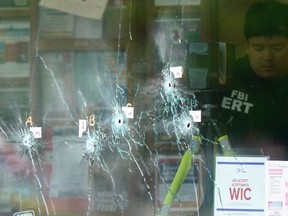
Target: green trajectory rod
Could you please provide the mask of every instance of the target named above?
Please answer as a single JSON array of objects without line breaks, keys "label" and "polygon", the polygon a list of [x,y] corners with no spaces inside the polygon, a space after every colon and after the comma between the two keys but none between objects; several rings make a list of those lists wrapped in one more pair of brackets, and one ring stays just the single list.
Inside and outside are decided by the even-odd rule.
[{"label": "green trajectory rod", "polygon": [[189,151],[187,150],[184,154],[181,160],[181,162],[179,166],[175,176],[171,185],[167,193],[160,213],[156,214],[156,216],[168,216],[169,211],[172,204],[181,186],[186,178],[187,175],[191,167],[192,160],[193,158]]}]

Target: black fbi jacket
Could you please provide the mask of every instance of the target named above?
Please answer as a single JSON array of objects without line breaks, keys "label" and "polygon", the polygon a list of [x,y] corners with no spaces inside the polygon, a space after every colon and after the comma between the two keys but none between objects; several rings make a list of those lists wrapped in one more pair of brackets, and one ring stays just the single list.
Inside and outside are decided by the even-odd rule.
[{"label": "black fbi jacket", "polygon": [[251,68],[248,55],[235,62],[231,86],[223,93],[221,104],[221,120],[226,126],[228,136],[232,147],[237,153],[236,149],[241,153],[247,155],[261,154],[270,156],[270,159],[288,160],[288,75],[280,80],[268,80],[262,79],[255,74]]}]

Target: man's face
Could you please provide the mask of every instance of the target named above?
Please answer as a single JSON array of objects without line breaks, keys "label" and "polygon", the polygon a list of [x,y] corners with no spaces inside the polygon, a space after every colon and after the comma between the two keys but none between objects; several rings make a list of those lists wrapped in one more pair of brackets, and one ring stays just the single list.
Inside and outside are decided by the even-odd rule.
[{"label": "man's face", "polygon": [[288,38],[281,36],[268,37],[262,36],[256,36],[248,39],[248,43],[247,52],[250,60],[251,66],[255,73],[260,77],[266,79],[277,79],[282,77],[283,75],[288,74]]}]

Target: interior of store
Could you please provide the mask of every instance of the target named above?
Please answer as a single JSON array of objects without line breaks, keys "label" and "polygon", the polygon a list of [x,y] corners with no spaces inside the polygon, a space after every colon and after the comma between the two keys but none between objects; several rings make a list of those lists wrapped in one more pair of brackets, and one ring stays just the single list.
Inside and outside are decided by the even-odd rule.
[{"label": "interior of store", "polygon": [[[249,5],[260,0],[63,0],[0,0],[0,215],[7,216],[83,216],[112,216],[125,215],[149,216],[153,215],[192,216],[221,216],[226,214],[216,214],[217,208],[222,209],[226,198],[220,184],[230,170],[222,167],[223,152],[219,149],[226,145],[225,140],[218,138],[220,127],[215,120],[218,114],[218,97],[231,83],[233,62],[247,53],[247,41],[243,33],[244,17]],[[230,193],[240,199],[250,200],[253,181],[244,178],[231,184],[246,184],[246,190]],[[264,162],[268,158],[261,156],[248,162],[262,166],[254,170],[254,178],[264,177]],[[239,163],[238,156],[230,152],[228,163]],[[243,172],[244,167],[238,165],[237,171]]]}]

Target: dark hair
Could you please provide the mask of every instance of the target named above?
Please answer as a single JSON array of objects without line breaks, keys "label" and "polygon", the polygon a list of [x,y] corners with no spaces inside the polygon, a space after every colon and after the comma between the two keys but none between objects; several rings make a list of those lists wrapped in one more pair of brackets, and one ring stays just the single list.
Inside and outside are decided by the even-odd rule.
[{"label": "dark hair", "polygon": [[254,36],[265,36],[270,37],[278,35],[288,37],[288,5],[286,4],[273,1],[267,1],[263,2],[251,4],[245,16],[244,29],[244,34],[247,39]]}]

